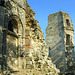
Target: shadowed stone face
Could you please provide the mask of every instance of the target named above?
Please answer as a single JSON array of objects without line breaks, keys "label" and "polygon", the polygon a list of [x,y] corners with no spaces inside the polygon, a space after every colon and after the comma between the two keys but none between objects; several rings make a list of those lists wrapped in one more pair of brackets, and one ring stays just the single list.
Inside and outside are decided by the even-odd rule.
[{"label": "shadowed stone face", "polygon": [[3,6],[4,6],[5,0],[0,0],[0,5]]}]

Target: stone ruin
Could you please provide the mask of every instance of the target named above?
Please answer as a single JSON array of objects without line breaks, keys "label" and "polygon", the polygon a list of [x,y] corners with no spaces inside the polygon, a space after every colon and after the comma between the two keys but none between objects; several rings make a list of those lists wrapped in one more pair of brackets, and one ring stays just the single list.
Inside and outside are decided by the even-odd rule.
[{"label": "stone ruin", "polygon": [[56,68],[56,67],[55,63],[54,65],[51,58],[49,57],[48,57],[47,53],[49,50],[49,45],[48,47],[44,41],[45,40],[41,29],[39,23],[38,25],[38,21],[34,18],[35,14],[35,13],[28,4],[26,0],[0,0],[0,74],[5,75],[58,75],[60,72],[60,70]]},{"label": "stone ruin", "polygon": [[28,4],[26,0],[0,0],[0,74],[5,75],[55,75],[53,74],[58,75],[59,71],[60,72],[52,62],[51,58],[50,58],[47,56],[48,48],[46,45],[47,44],[43,41],[45,40],[41,29],[39,25],[37,20],[34,18],[35,14],[35,13]]},{"label": "stone ruin", "polygon": [[74,67],[75,63],[74,50],[74,29],[72,21],[70,17],[69,18],[69,14],[66,13],[61,11],[53,14],[50,14],[48,17],[48,25],[46,29],[46,41],[47,45],[49,48],[49,58],[50,56],[54,64],[56,64],[56,67],[60,69],[61,73],[65,72],[70,73],[74,73],[75,71],[75,65]]}]

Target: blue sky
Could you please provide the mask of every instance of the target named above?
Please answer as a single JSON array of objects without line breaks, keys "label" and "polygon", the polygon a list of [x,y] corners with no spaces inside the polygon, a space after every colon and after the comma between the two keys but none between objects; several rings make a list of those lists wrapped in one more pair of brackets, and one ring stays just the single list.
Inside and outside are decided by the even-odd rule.
[{"label": "blue sky", "polygon": [[[27,0],[28,4],[30,5],[34,12],[35,11],[36,12],[35,16],[35,20],[36,18],[39,22],[39,24],[41,28],[43,33],[44,33],[44,38],[46,35],[45,30],[48,24],[48,17],[49,15],[60,11],[60,10],[64,12],[68,13],[71,18],[73,22],[74,29],[75,31],[75,0]],[[75,36],[75,35],[74,34],[74,36]]]}]

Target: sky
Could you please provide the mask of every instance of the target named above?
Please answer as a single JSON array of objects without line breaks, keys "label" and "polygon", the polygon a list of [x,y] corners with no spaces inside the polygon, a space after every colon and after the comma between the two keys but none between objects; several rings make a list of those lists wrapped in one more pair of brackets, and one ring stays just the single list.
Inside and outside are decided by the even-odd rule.
[{"label": "sky", "polygon": [[[46,37],[46,33],[45,32],[46,28],[48,25],[48,16],[51,14],[61,11],[68,13],[71,18],[73,23],[74,29],[75,31],[75,0],[27,0],[28,3],[33,10],[33,12],[34,10],[36,14],[35,15],[35,19],[39,21],[39,24],[41,28],[43,33],[44,33],[44,37]],[[75,43],[75,38],[74,40]],[[75,37],[75,33],[74,36]]]}]

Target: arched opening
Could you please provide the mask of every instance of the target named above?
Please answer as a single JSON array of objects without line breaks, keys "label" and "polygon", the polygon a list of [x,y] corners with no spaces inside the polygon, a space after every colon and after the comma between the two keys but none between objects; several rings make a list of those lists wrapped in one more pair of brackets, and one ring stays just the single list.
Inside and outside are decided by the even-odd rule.
[{"label": "arched opening", "polygon": [[[7,65],[13,65],[14,64],[15,67],[15,61],[18,61],[16,62],[16,65],[20,66],[20,58],[22,58],[23,56],[22,54],[23,54],[24,51],[23,51],[23,42],[25,42],[25,41],[23,41],[24,38],[23,38],[23,26],[21,21],[19,17],[15,15],[14,16],[10,16],[9,21],[8,21],[8,33],[6,39],[7,40],[7,54],[10,58],[12,58],[12,59],[7,59],[7,61],[10,61],[8,63],[11,63]],[[13,62],[11,62],[12,60],[15,60]],[[12,63],[13,63],[13,64]]]},{"label": "arched opening", "polygon": [[17,16],[12,16],[9,18],[8,25],[8,33],[6,38],[7,40],[7,48],[8,52],[7,55],[12,57],[13,58],[14,57],[15,58],[19,56],[20,56],[20,52],[22,48],[22,39],[23,29],[22,24],[20,20]]},{"label": "arched opening", "polygon": [[7,48],[8,52],[7,55],[15,58],[17,57],[17,53],[16,55],[17,52],[18,46],[18,34],[17,36],[18,32],[18,24],[17,19],[13,18],[11,18],[8,23],[8,33],[6,38],[7,42]]},{"label": "arched opening", "polygon": [[15,19],[11,19],[8,24],[8,30],[17,34],[18,32],[18,24],[16,20]]}]

